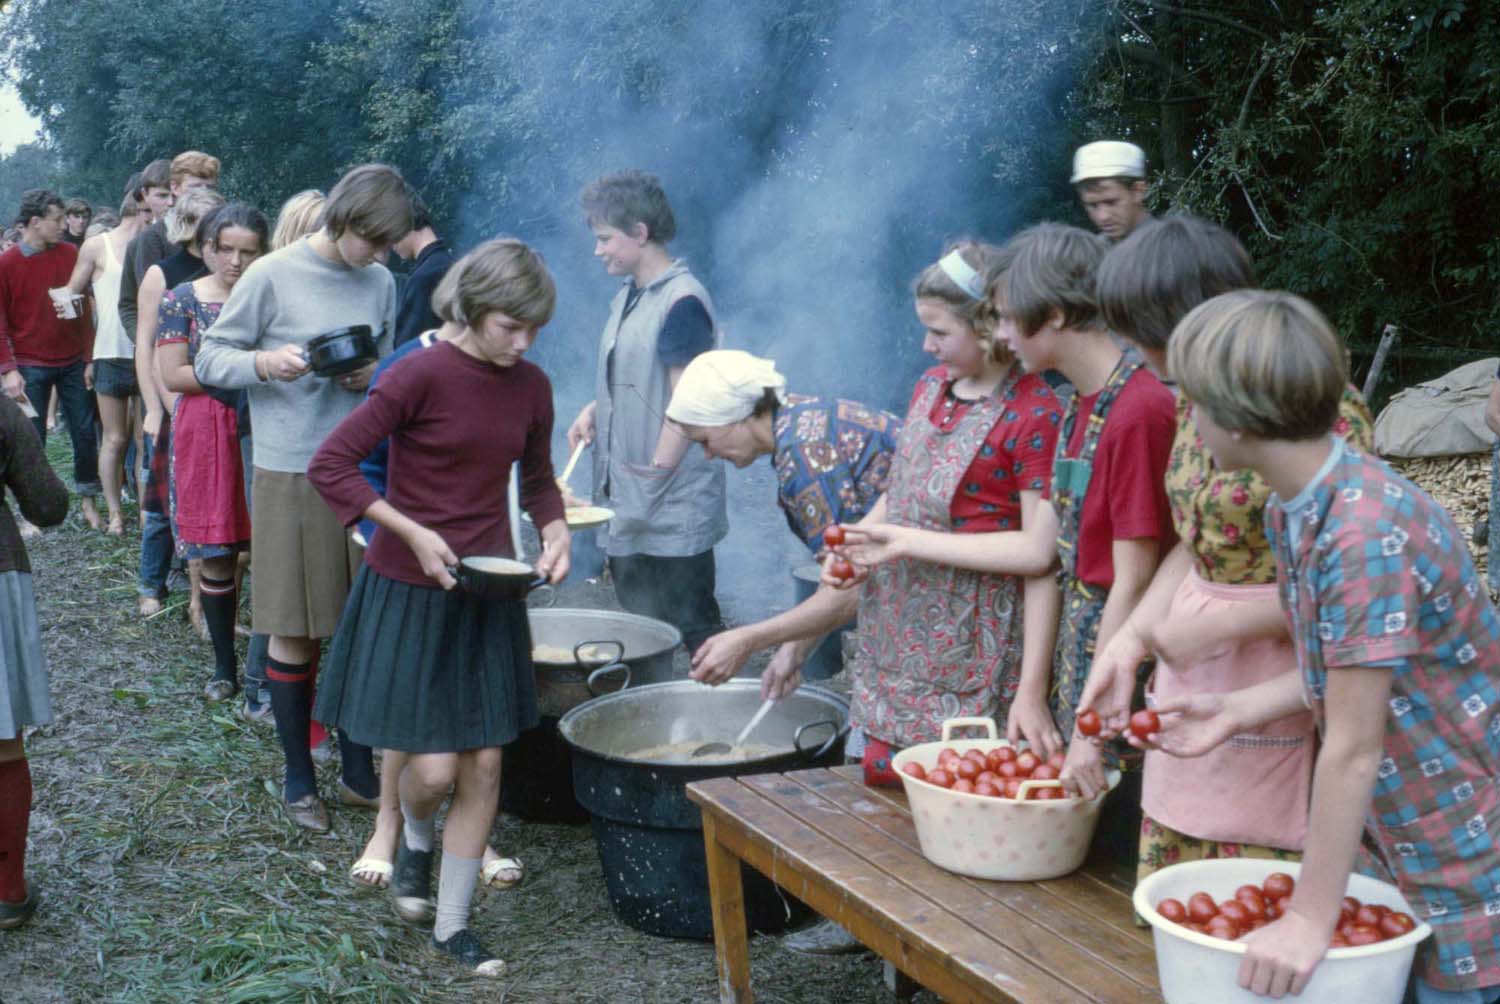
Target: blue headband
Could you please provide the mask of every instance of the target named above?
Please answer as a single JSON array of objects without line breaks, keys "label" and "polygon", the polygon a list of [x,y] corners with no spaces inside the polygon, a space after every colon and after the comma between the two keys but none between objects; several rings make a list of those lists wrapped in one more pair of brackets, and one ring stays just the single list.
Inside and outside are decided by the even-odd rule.
[{"label": "blue headband", "polygon": [[962,256],[957,249],[946,254],[938,263],[946,275],[965,293],[973,299],[980,300],[984,298],[984,280],[979,274]]}]

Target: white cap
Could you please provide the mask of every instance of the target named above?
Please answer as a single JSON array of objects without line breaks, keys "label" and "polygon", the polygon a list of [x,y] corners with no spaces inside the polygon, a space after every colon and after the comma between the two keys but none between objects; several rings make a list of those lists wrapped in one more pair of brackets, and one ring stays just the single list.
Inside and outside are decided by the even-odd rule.
[{"label": "white cap", "polygon": [[1120,141],[1096,141],[1080,147],[1075,152],[1073,164],[1072,185],[1087,180],[1125,177],[1142,179],[1146,178],[1146,160],[1144,151],[1133,143]]}]

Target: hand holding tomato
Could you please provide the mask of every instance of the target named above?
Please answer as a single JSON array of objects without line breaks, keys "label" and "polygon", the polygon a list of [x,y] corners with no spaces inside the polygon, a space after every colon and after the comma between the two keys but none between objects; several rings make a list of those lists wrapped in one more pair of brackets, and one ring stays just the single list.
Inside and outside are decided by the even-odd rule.
[{"label": "hand holding tomato", "polygon": [[1155,742],[1150,742],[1131,729],[1123,736],[1129,744],[1140,749],[1158,749],[1178,757],[1194,757],[1203,755],[1221,744],[1243,729],[1225,694],[1198,694],[1163,702],[1155,708],[1159,726]]},{"label": "hand holding tomato", "polygon": [[1150,653],[1145,642],[1128,621],[1095,656],[1077,707],[1081,711],[1093,710],[1101,720],[1100,741],[1112,738],[1126,729],[1136,680],[1137,669]]},{"label": "hand holding tomato", "polygon": [[870,567],[852,562],[834,552],[827,552],[822,560],[822,572],[819,583],[837,589],[847,589],[859,586],[869,577]]},{"label": "hand holding tomato", "polygon": [[906,556],[906,545],[913,531],[911,528],[888,523],[862,523],[844,528],[844,540],[841,552],[855,564],[868,567],[886,563]]},{"label": "hand holding tomato", "polygon": [[846,538],[843,527],[836,523],[825,528],[822,533],[822,537],[825,547],[831,550],[843,546]]}]

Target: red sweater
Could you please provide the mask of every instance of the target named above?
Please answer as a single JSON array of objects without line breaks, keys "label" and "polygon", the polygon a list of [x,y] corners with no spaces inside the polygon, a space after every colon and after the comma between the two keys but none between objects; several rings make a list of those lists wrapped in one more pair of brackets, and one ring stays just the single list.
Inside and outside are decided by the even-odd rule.
[{"label": "red sweater", "polygon": [[77,259],[77,249],[66,241],[33,255],[24,255],[20,244],[0,255],[0,374],[21,366],[60,367],[91,357],[92,340],[84,316],[71,320],[58,319],[48,289],[67,286]]},{"label": "red sweater", "polygon": [[[362,403],[327,436],[308,466],[306,475],[344,525],[353,525],[378,497],[357,466],[377,444],[389,438],[391,444],[387,500],[400,512],[441,536],[459,558],[478,555],[510,555],[512,548],[506,507],[510,463],[520,460],[520,501],[539,529],[564,514],[550,458],[553,411],[550,383],[542,370],[525,360],[503,369],[471,357],[449,343],[439,343],[393,364]],[[399,535],[383,530],[377,533],[365,558],[374,572],[409,584],[435,587]]]}]

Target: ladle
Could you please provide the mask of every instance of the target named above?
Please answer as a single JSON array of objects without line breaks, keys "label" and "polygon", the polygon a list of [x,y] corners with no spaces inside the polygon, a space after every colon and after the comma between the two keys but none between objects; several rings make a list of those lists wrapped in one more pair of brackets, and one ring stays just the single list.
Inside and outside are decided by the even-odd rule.
[{"label": "ladle", "polygon": [[585,440],[580,439],[573,451],[567,464],[558,480],[563,483],[567,482],[577,463],[580,458],[582,452],[588,444]]},{"label": "ladle", "polygon": [[730,752],[733,747],[742,745],[771,709],[775,702],[775,698],[767,698],[735,739],[733,745],[718,741],[710,742],[698,746],[691,752],[691,756],[695,758],[710,755],[716,755]]}]

